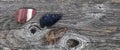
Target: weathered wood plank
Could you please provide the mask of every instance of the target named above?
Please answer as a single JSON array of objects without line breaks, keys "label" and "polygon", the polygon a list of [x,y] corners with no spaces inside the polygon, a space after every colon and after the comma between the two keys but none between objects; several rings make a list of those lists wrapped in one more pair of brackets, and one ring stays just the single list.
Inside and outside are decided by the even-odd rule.
[{"label": "weathered wood plank", "polygon": [[[11,48],[12,49],[25,49],[30,50],[34,49],[36,50],[40,49],[49,50],[47,49],[63,50],[67,49],[70,50],[91,50],[120,50],[120,30],[120,16],[120,0],[53,0],[55,1],[47,0],[0,0],[0,50],[5,50],[5,48],[7,49]],[[65,45],[61,45],[62,46],[61,49],[60,49],[59,45],[56,45],[56,49],[48,46],[47,47],[41,44],[44,40],[44,38],[43,38],[47,31],[50,29],[61,27],[62,26],[67,26],[68,28],[68,30],[65,36],[62,37],[68,39],[73,37],[73,39],[77,39],[80,43],[80,45],[76,47],[77,49],[74,48],[72,49],[65,46],[68,45],[63,43],[67,41],[68,40],[63,39],[63,42],[62,40],[58,42],[57,44],[59,44],[59,42],[64,44]],[[32,35],[30,32],[30,29],[25,29],[30,26],[28,25],[32,22],[36,22],[38,26],[39,25],[38,22],[41,16],[46,13],[62,13],[64,14],[62,19],[53,26],[47,30],[41,30],[43,31],[37,30],[36,35]],[[35,17],[31,20],[25,24],[21,25],[22,24],[17,24],[14,19],[15,16],[14,15],[17,10],[22,7],[32,7],[36,9],[37,11],[37,13]],[[20,28],[22,29],[19,29]],[[63,47],[64,46],[66,47]],[[81,47],[82,46],[84,47]]]}]

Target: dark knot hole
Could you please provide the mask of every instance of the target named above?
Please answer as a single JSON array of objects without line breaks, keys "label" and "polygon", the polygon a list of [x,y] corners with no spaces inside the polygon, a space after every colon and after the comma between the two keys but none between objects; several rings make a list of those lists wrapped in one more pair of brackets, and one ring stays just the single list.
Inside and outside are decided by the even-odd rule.
[{"label": "dark knot hole", "polygon": [[78,41],[74,39],[69,39],[67,42],[68,47],[72,47],[71,48],[75,47],[79,45],[79,41]]},{"label": "dark knot hole", "polygon": [[35,34],[36,30],[37,29],[33,28],[30,30],[32,34]]}]

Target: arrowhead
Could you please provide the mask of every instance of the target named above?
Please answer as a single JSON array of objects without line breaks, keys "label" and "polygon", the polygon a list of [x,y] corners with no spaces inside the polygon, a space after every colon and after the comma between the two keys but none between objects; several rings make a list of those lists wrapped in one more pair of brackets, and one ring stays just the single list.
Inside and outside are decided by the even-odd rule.
[{"label": "arrowhead", "polygon": [[28,21],[33,18],[33,17],[36,13],[36,10],[31,8],[23,8],[19,9],[16,13],[16,22],[19,23],[24,23]]}]

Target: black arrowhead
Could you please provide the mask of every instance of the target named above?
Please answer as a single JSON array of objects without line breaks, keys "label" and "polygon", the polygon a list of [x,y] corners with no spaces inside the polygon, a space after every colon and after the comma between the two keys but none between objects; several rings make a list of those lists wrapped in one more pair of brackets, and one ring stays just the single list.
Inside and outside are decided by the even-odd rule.
[{"label": "black arrowhead", "polygon": [[40,20],[40,25],[43,29],[46,25],[46,27],[50,27],[55,24],[55,23],[61,19],[62,15],[63,14],[45,14],[45,16],[44,14]]}]

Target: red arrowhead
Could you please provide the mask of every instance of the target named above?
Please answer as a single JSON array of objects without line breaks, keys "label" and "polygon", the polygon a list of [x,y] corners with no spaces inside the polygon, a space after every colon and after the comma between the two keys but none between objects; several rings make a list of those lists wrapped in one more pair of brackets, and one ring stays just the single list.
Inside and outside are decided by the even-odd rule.
[{"label": "red arrowhead", "polygon": [[16,13],[16,22],[19,23],[24,23],[28,21],[33,18],[33,17],[36,13],[36,10],[31,8],[23,8],[19,9]]}]

